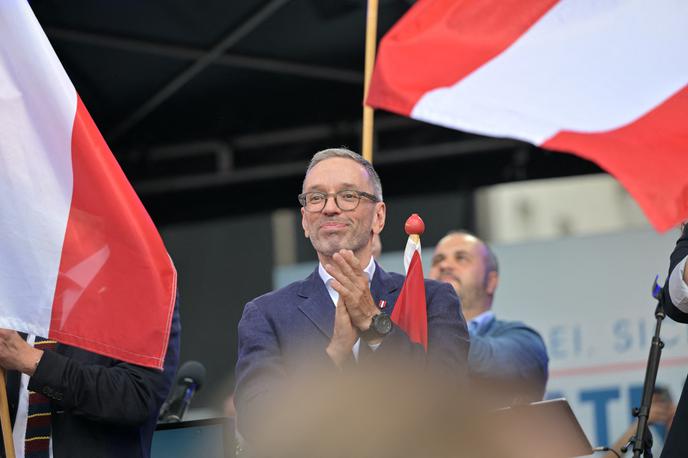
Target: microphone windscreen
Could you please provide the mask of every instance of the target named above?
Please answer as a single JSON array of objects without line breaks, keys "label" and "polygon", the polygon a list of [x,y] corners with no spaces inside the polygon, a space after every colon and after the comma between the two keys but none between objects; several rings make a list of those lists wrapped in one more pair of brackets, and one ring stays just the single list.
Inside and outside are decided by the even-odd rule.
[{"label": "microphone windscreen", "polygon": [[179,369],[177,373],[177,384],[182,384],[185,379],[190,379],[197,385],[196,390],[200,390],[205,381],[206,373],[206,369],[200,362],[191,360],[184,363]]}]

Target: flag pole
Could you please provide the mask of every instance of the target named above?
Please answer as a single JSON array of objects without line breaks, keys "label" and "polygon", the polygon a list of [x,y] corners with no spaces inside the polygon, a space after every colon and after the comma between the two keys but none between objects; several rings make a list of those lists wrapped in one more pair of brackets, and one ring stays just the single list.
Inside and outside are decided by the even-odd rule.
[{"label": "flag pole", "polygon": [[373,157],[373,132],[374,112],[373,108],[367,105],[366,102],[374,65],[376,48],[377,25],[378,11],[378,0],[368,0],[367,5],[366,33],[365,52],[365,60],[363,110],[362,143],[362,154],[365,159],[372,163]]},{"label": "flag pole", "polygon": [[0,369],[0,421],[2,429],[2,434],[5,452],[5,456],[8,458],[15,458],[15,454],[12,431],[9,410],[9,406],[6,387],[6,373],[4,369]]}]

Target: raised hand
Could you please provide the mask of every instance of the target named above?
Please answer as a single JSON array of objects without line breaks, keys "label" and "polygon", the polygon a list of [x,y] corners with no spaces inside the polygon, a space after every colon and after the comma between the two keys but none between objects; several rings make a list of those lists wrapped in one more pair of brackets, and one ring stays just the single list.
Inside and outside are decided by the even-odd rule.
[{"label": "raised hand", "polygon": [[358,333],[352,324],[349,314],[340,297],[336,308],[334,324],[333,335],[326,350],[327,353],[337,366],[341,368],[343,364],[348,358],[352,357],[352,349],[358,337]]},{"label": "raised hand", "polygon": [[340,299],[345,306],[353,326],[361,331],[366,331],[370,326],[372,317],[380,312],[375,304],[371,294],[368,279],[359,262],[351,250],[341,250],[332,256],[332,263],[324,266],[327,272],[335,278],[330,285],[340,294]]}]

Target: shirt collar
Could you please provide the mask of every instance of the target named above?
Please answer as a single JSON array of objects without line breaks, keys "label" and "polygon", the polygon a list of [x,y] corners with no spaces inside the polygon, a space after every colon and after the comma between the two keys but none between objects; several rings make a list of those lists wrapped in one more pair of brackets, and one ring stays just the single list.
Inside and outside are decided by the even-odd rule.
[{"label": "shirt collar", "polygon": [[[469,325],[470,325],[477,329],[481,327],[495,316],[493,310],[488,310],[478,315],[469,321]],[[470,324],[472,323],[477,323],[474,325]]]}]

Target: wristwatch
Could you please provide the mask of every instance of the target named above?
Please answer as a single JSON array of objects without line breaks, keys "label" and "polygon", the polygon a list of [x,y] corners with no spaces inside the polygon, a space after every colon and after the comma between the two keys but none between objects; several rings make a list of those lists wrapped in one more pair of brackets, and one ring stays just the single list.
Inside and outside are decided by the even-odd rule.
[{"label": "wristwatch", "polygon": [[360,333],[361,339],[368,341],[383,337],[389,334],[392,330],[393,324],[390,316],[384,313],[380,313],[373,316],[369,329]]}]

